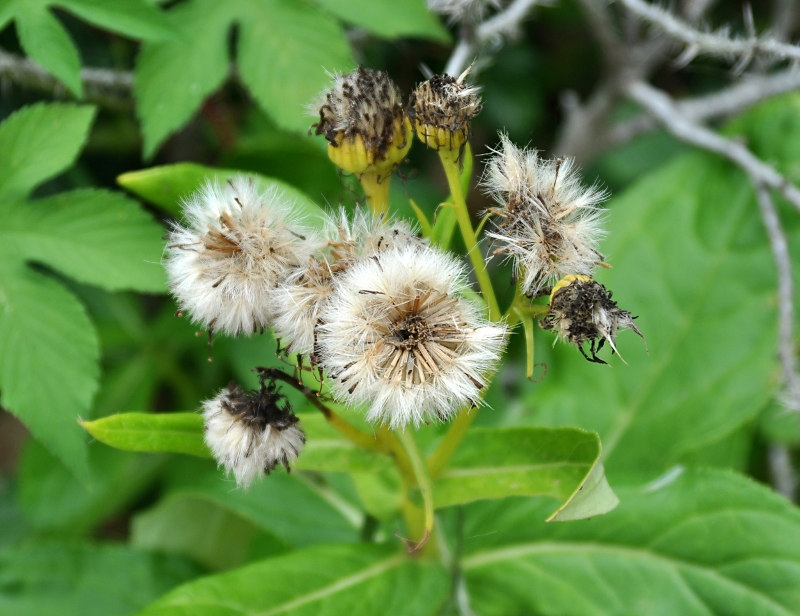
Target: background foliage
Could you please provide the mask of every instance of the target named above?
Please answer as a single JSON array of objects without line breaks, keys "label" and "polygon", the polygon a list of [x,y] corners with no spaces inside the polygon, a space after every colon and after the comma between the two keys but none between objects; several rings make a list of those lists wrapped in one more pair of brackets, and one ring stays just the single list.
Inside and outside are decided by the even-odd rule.
[{"label": "background foliage", "polygon": [[[749,181],[739,169],[710,154],[686,150],[662,134],[651,134],[588,161],[587,177],[599,176],[613,191],[603,251],[615,267],[599,276],[646,334],[649,352],[623,333],[618,343],[628,365],[594,366],[541,330],[536,333],[537,381],[526,380],[524,348],[517,339],[465,444],[434,486],[439,508],[438,560],[411,560],[401,550],[397,475],[387,462],[344,441],[295,395],[293,399],[311,439],[292,476],[276,473],[243,494],[196,447],[200,417],[188,414],[232,378],[254,386],[253,365],[279,365],[270,336],[208,342],[175,314],[160,263],[164,225],[179,213],[178,199],[211,175],[241,168],[283,185],[309,210],[358,199],[358,186],[334,172],[320,139],[307,138],[308,104],[329,80],[325,71],[348,70],[360,63],[388,70],[406,92],[421,78],[420,64],[439,70],[448,58],[456,30],[418,1],[284,0],[186,1],[0,0],[0,47],[34,61],[58,82],[13,80],[0,93],[0,387],[0,463],[0,614],[214,614],[339,612],[410,614],[800,614],[800,512],[768,487],[767,452],[775,441],[796,449],[800,435],[798,417],[775,402],[781,375],[776,353],[776,282],[770,248]],[[538,13],[518,40],[499,50],[492,67],[479,75],[486,107],[474,126],[476,177],[500,127],[518,142],[547,150],[557,138],[558,96],[566,87],[586,93],[599,69],[586,21],[576,6],[566,1]],[[800,176],[800,99],[794,93],[762,104],[729,123],[725,130],[797,183]],[[431,217],[447,191],[435,157],[416,144],[393,187],[392,208],[411,219],[410,197]],[[606,516],[560,524],[544,523],[600,458],[621,506]],[[123,439],[160,421],[172,441],[151,446],[122,452],[92,441],[76,421],[80,416],[96,437]],[[701,63],[695,73],[659,75],[676,89],[699,93],[720,81],[722,69]],[[536,455],[569,433],[577,475],[570,476]],[[779,202],[791,249],[800,249],[798,214]],[[122,70],[116,82],[98,85],[82,66]],[[443,429],[432,425],[421,432],[423,446],[434,446]],[[476,190],[469,201],[476,214],[486,203]],[[491,274],[502,281],[509,271],[494,260]],[[120,422],[109,415],[143,411]]]}]

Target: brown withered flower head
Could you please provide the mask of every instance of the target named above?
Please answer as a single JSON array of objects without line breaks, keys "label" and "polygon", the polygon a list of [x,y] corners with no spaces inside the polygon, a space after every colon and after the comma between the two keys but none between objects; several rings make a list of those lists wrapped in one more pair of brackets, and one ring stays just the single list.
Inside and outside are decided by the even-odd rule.
[{"label": "brown withered flower head", "polygon": [[457,78],[447,75],[435,75],[418,86],[412,94],[409,106],[414,119],[415,130],[419,139],[429,147],[438,150],[447,150],[459,153],[470,137],[471,122],[482,109],[481,97],[477,94],[479,88],[463,84],[471,66]]},{"label": "brown withered flower head", "polygon": [[314,107],[319,112],[319,122],[312,126],[316,135],[324,135],[329,143],[329,155],[332,161],[344,170],[359,176],[370,170],[382,177],[388,177],[394,168],[404,157],[411,145],[411,124],[406,115],[401,93],[389,76],[384,72],[359,66],[357,70],[346,74],[333,76],[333,86],[321,95],[319,103]]},{"label": "brown withered flower head", "polygon": [[[580,275],[570,275],[563,278],[553,289],[551,294],[550,309],[541,324],[543,328],[555,330],[559,338],[576,345],[587,361],[603,364],[608,363],[596,356],[607,341],[614,352],[619,355],[615,342],[618,329],[630,329],[644,340],[644,337],[634,322],[634,318],[629,311],[623,310],[611,299],[612,293],[588,276]],[[583,342],[589,342],[591,358],[583,348]]]}]

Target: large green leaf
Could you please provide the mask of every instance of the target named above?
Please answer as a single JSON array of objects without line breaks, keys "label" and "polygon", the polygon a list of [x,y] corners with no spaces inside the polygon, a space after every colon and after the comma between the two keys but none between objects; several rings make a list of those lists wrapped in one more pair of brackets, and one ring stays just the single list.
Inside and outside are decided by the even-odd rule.
[{"label": "large green leaf", "polygon": [[171,588],[194,577],[199,573],[198,569],[183,558],[160,555],[113,545],[98,545],[86,542],[39,541],[0,551],[0,613],[18,616],[104,616],[110,614],[128,614],[141,608]]},{"label": "large green leaf", "polygon": [[470,507],[463,533],[466,556],[462,562],[473,610],[486,616],[514,614],[569,615],[583,616],[631,614],[705,616],[709,614],[783,616],[800,613],[800,510],[762,486],[731,472],[676,469],[648,486],[621,490],[621,506],[613,514],[586,522],[552,526],[536,523],[544,509],[530,501],[478,504]]},{"label": "large green leaf", "polygon": [[97,386],[99,350],[96,335],[82,306],[74,297],[53,280],[19,263],[10,262],[4,254],[0,259],[0,389],[2,406],[21,418],[36,437],[58,456],[65,465],[83,477],[87,477],[88,469],[85,446],[85,438],[75,420],[88,407]]},{"label": "large green leaf", "polygon": [[363,28],[368,31],[387,38],[407,36],[433,39],[442,42],[448,42],[451,38],[436,15],[429,11],[424,0],[393,0],[389,2],[377,2],[373,0],[313,0],[320,6],[347,22]]},{"label": "large green leaf", "polygon": [[[711,155],[692,153],[654,172],[612,201],[608,225],[610,236],[603,249],[615,268],[598,276],[624,308],[641,316],[637,323],[647,339],[649,356],[637,337],[624,331],[617,344],[629,365],[612,358],[610,367],[591,364],[582,359],[575,349],[561,344],[552,354],[549,350],[550,334],[540,334],[541,348],[536,353],[550,365],[546,377],[521,404],[535,410],[530,421],[555,425],[578,425],[599,431],[603,443],[609,472],[663,469],[675,463],[690,461],[715,462],[716,446],[734,436],[764,408],[777,384],[776,334],[774,265],[749,181],[738,169]],[[800,119],[793,104],[773,107],[773,121],[781,123],[785,139],[800,138]],[[753,135],[761,126],[742,122]],[[743,465],[745,458],[740,454],[737,465]]]},{"label": "large green leaf", "polygon": [[160,207],[176,216],[181,215],[181,201],[210,181],[224,181],[238,175],[244,175],[257,181],[262,190],[276,189],[292,203],[293,209],[307,224],[319,226],[324,218],[323,211],[307,195],[287,183],[252,172],[232,169],[223,169],[205,166],[194,163],[179,163],[175,164],[152,167],[138,171],[127,172],[118,176],[117,181],[123,187],[143,199]]},{"label": "large green leaf", "polygon": [[97,285],[110,290],[131,289],[148,292],[160,292],[166,289],[165,273],[160,265],[163,229],[135,202],[118,193],[87,189],[78,190],[31,202],[22,207],[7,210],[2,216],[3,225],[0,229],[1,250],[13,251],[17,257],[42,263],[80,281]]},{"label": "large green leaf", "polygon": [[37,104],[22,108],[0,124],[0,194],[5,200],[25,196],[37,185],[61,172],[72,164],[80,151],[87,136],[94,114],[94,108],[67,104]]},{"label": "large green leaf", "polygon": [[302,3],[283,0],[259,0],[244,3],[238,15],[240,29],[239,68],[242,79],[260,105],[280,127],[304,133],[315,119],[305,108],[331,81],[327,73],[353,69],[353,62],[348,43],[338,23],[317,10]]},{"label": "large green leaf", "polygon": [[247,614],[290,614],[294,616],[326,614],[402,614],[406,616],[434,615],[448,596],[448,572],[441,566],[429,562],[409,560],[406,556],[380,546],[363,545],[317,547],[270,559],[227,573],[209,577],[185,585],[170,593],[142,612],[140,616],[160,616],[192,614],[196,616],[241,616]]},{"label": "large green leaf", "polygon": [[344,34],[336,21],[303,4],[287,0],[232,0],[222,3],[211,0],[192,0],[178,5],[169,12],[169,18],[177,35],[170,39],[148,43],[143,48],[136,67],[136,87],[139,114],[143,125],[145,157],[152,156],[165,138],[186,123],[197,111],[205,98],[220,86],[228,72],[228,35],[232,26],[237,23],[240,31],[237,61],[241,77],[260,105],[280,126],[294,130],[305,130],[310,122],[304,107],[327,82],[326,72],[351,68],[352,60]]},{"label": "large green leaf", "polygon": [[619,501],[607,483],[600,462],[600,443],[596,434],[576,429],[521,428],[501,429],[473,429],[469,432],[453,458],[434,483],[434,503],[438,508],[483,499],[494,499],[517,495],[531,496],[546,495],[564,502],[548,519],[560,521],[579,519],[607,513],[616,507]]},{"label": "large green leaf", "polygon": [[197,110],[204,99],[221,85],[228,73],[228,35],[230,20],[227,14],[227,4],[209,0],[196,0],[179,4],[167,14],[175,34],[172,38],[148,43],[143,46],[138,58],[135,73],[135,86],[137,101],[137,111],[142,123],[145,157],[151,157],[167,136],[187,122]]}]

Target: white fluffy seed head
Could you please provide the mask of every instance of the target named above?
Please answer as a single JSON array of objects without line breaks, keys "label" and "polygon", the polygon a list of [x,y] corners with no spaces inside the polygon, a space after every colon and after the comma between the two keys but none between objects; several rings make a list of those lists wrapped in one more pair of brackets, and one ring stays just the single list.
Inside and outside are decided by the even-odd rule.
[{"label": "white fluffy seed head", "polygon": [[263,386],[257,391],[246,392],[233,383],[213,398],[202,403],[205,422],[205,441],[218,464],[234,477],[238,486],[248,488],[254,481],[280,464],[289,470],[289,465],[298,457],[305,443],[305,434],[298,425],[298,419],[290,411],[284,397],[274,391],[274,387]]},{"label": "white fluffy seed head", "polygon": [[269,327],[272,319],[270,296],[276,285],[290,269],[307,260],[317,245],[310,231],[292,217],[290,202],[276,190],[260,192],[252,179],[238,176],[225,183],[210,182],[184,202],[184,224],[175,224],[168,238],[165,254],[165,263],[171,289],[181,309],[189,313],[193,321],[210,330],[219,331],[232,335],[251,334]]},{"label": "white fluffy seed head", "polygon": [[317,334],[321,363],[333,380],[332,389],[338,400],[354,406],[368,405],[367,421],[387,424],[392,428],[432,421],[445,421],[465,405],[480,404],[481,395],[505,345],[506,329],[504,325],[493,325],[484,318],[476,306],[459,296],[465,285],[463,268],[453,257],[437,249],[422,245],[409,245],[390,249],[358,262],[343,275],[323,312]]},{"label": "white fluffy seed head", "polygon": [[285,282],[278,287],[272,297],[274,319],[273,324],[277,338],[287,342],[288,351],[314,356],[315,329],[324,306],[333,291],[338,277],[360,260],[393,247],[424,244],[412,226],[403,220],[393,220],[378,216],[363,208],[357,209],[351,218],[342,207],[337,213],[328,216],[325,226],[326,249],[323,254],[308,260],[304,265],[292,270]]},{"label": "white fluffy seed head", "polygon": [[496,252],[505,255],[514,262],[516,274],[526,295],[537,296],[545,285],[552,285],[566,275],[591,275],[596,265],[603,263],[605,257],[596,249],[603,235],[601,203],[607,199],[607,193],[597,186],[586,187],[582,185],[579,173],[572,159],[543,160],[535,150],[517,148],[505,135],[501,135],[501,144],[487,165],[482,181],[485,190],[501,207],[489,210],[496,216],[493,229],[488,234],[498,246]]}]

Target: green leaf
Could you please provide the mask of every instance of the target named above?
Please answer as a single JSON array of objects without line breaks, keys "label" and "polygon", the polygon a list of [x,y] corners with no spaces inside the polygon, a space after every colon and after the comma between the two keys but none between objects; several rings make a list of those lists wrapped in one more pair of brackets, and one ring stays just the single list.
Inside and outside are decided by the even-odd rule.
[{"label": "green leaf", "polygon": [[351,70],[354,65],[349,46],[338,22],[303,4],[289,0],[255,0],[244,4],[239,16],[240,37],[238,57],[238,67],[244,82],[262,108],[283,128],[305,132],[313,120],[305,108],[330,82],[329,72]]},{"label": "green leaf", "polygon": [[424,0],[394,0],[390,2],[376,2],[372,0],[313,0],[320,6],[348,23],[361,27],[368,31],[387,38],[412,37],[426,38],[445,43],[450,42],[450,36],[437,17],[428,10]]},{"label": "green leaf", "polygon": [[113,545],[100,545],[84,542],[39,541],[0,551],[0,613],[18,616],[62,616],[72,614],[84,616],[106,616],[110,614],[128,614],[139,609],[173,587],[190,579],[200,572],[183,558],[160,555]]},{"label": "green leaf", "polygon": [[97,25],[103,28],[126,35],[131,38],[150,40],[168,37],[174,34],[163,12],[144,0],[115,0],[111,4],[106,0],[58,0],[58,4],[86,21]]},{"label": "green leaf", "polygon": [[127,172],[117,177],[117,181],[123,187],[143,199],[160,207],[176,216],[181,215],[181,201],[200,188],[207,182],[215,180],[222,181],[237,175],[245,175],[256,180],[262,190],[276,189],[291,201],[293,208],[306,223],[319,227],[324,219],[324,212],[306,195],[296,188],[284,182],[252,172],[232,169],[220,169],[192,163],[179,163],[171,165],[157,166],[138,171]]},{"label": "green leaf", "polygon": [[165,616],[191,613],[195,616],[241,616],[245,614],[269,614],[316,615],[321,613],[340,614],[401,614],[411,616],[434,614],[447,598],[449,573],[440,565],[422,561],[413,561],[384,547],[367,545],[317,547],[270,559],[227,573],[209,577],[183,586],[170,593],[142,612],[140,616]]},{"label": "green leaf", "polygon": [[565,502],[547,520],[562,521],[579,519],[607,513],[615,508],[619,501],[607,483],[600,462],[600,442],[596,434],[576,429],[521,428],[499,429],[486,429],[476,428],[469,431],[453,458],[434,483],[434,504],[441,507],[467,503],[482,499],[495,499],[510,496],[525,496],[546,495]]},{"label": "green leaf", "polygon": [[141,413],[124,413],[89,421],[81,421],[81,426],[100,442],[127,451],[150,452],[172,452],[211,458],[211,454],[203,440],[203,417],[196,413],[165,413],[161,414]]},{"label": "green leaf", "polygon": [[254,524],[214,502],[191,495],[173,494],[161,500],[152,508],[135,516],[131,526],[131,544],[135,547],[166,553],[174,553],[190,557],[210,570],[223,570],[239,565],[252,554],[254,544],[258,544],[259,556],[263,557],[286,551],[286,545],[261,530]]},{"label": "green leaf", "polygon": [[[95,438],[101,442],[121,450],[146,452],[170,452],[206,457],[212,456],[203,441],[203,417],[196,413],[123,413],[91,421],[82,421],[81,425]],[[390,466],[389,458],[359,448],[332,429],[321,415],[303,414],[300,424],[309,438],[302,453],[293,467],[305,470],[353,472],[376,471]]]},{"label": "green leaf", "polygon": [[0,195],[6,200],[27,196],[34,187],[71,166],[79,153],[87,136],[95,111],[93,107],[64,104],[37,104],[25,107],[13,114],[0,125]]},{"label": "green leaf", "polygon": [[77,50],[68,34],[61,24],[45,7],[32,4],[32,9],[20,13],[17,17],[16,24],[21,46],[28,56],[65,84],[70,91],[80,98],[83,94],[82,82],[80,73],[81,61]]},{"label": "green leaf", "polygon": [[211,0],[195,0],[180,4],[169,12],[168,17],[175,34],[169,39],[145,43],[139,55],[135,71],[135,88],[137,100],[137,112],[141,120],[144,139],[144,154],[146,158],[152,157],[166,137],[183,125],[195,114],[204,99],[221,85],[228,73],[228,33],[230,25],[226,4]]},{"label": "green leaf", "polygon": [[3,225],[0,229],[0,241],[6,246],[14,245],[18,257],[43,263],[80,281],[97,285],[110,290],[131,289],[147,292],[163,292],[166,287],[165,275],[160,264],[163,229],[133,201],[120,194],[106,191],[85,189],[61,194],[29,203],[22,207],[10,209],[3,214]]},{"label": "green leaf", "polygon": [[0,388],[2,405],[23,420],[32,433],[60,458],[63,463],[80,477],[88,477],[85,437],[74,419],[87,409],[97,386],[99,350],[95,332],[82,306],[72,295],[51,279],[9,259],[8,255],[0,255]]},{"label": "green leaf", "polygon": [[92,473],[87,481],[80,481],[46,449],[35,441],[29,439],[20,458],[18,499],[28,521],[36,532],[57,533],[70,536],[84,534],[100,526],[114,514],[120,514],[147,490],[152,488],[156,474],[165,462],[164,457],[138,455],[118,451],[98,445],[89,448],[89,461]]},{"label": "green leaf", "polygon": [[800,602],[800,512],[787,501],[754,482],[730,472],[676,469],[647,486],[620,490],[622,504],[613,514],[586,522],[546,527],[536,522],[543,508],[529,501],[478,504],[470,508],[463,532],[466,554],[462,564],[473,611],[486,616],[531,613],[543,615],[678,614],[685,616],[706,616],[710,614],[784,616],[797,613]]}]

